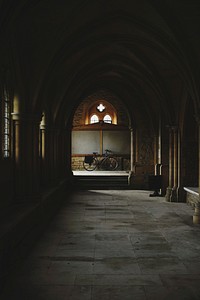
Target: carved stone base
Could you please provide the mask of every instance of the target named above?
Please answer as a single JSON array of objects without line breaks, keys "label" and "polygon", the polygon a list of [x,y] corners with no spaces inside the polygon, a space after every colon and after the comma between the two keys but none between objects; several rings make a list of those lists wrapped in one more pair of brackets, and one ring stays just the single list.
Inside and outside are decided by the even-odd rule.
[{"label": "carved stone base", "polygon": [[167,187],[166,192],[166,193],[165,197],[167,202],[170,202],[171,201],[171,197],[172,189],[171,187]]},{"label": "carved stone base", "polygon": [[165,194],[166,201],[171,202],[178,202],[177,188],[176,187],[170,188],[172,187],[168,187],[166,191],[166,196]]},{"label": "carved stone base", "polygon": [[171,191],[170,202],[178,202],[177,192],[177,188],[175,187],[173,187]]},{"label": "carved stone base", "polygon": [[193,217],[193,223],[196,224],[200,224],[200,203],[199,202],[195,204],[195,211]]},{"label": "carved stone base", "polygon": [[133,171],[130,171],[129,173],[128,180],[128,184],[129,186],[133,186],[134,182],[134,175],[135,175]]},{"label": "carved stone base", "polygon": [[178,202],[182,202],[182,203],[186,202],[186,194],[182,186],[179,186],[177,189],[177,200]]}]

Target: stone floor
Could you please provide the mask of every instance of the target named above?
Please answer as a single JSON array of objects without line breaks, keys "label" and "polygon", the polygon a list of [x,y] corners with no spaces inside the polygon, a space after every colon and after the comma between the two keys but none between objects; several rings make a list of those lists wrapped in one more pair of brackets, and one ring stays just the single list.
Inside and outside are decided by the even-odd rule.
[{"label": "stone floor", "polygon": [[13,274],[9,281],[0,300],[13,300],[17,299],[26,300],[125,300],[154,300],[159,299],[181,300],[186,299],[191,300],[200,298],[200,226],[192,224],[193,209],[185,203],[167,203],[163,197],[149,197],[149,192],[145,191],[93,190],[95,191],[78,191],[71,195],[66,196],[66,202],[47,228],[29,255]]}]

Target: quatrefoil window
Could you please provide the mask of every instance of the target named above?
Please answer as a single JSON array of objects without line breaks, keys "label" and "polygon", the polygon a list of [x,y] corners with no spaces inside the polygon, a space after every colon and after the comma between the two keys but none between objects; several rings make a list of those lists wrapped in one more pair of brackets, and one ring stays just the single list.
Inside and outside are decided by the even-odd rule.
[{"label": "quatrefoil window", "polygon": [[97,106],[97,110],[100,112],[103,112],[104,111],[106,107],[101,103]]}]

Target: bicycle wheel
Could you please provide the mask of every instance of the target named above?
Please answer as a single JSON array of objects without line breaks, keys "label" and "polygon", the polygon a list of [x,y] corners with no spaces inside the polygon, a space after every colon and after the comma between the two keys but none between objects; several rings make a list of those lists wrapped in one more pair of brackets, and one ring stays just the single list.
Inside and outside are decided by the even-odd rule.
[{"label": "bicycle wheel", "polygon": [[111,157],[108,157],[103,163],[103,165],[102,163],[104,169],[109,171],[109,170],[111,171],[116,170],[118,166],[118,162],[115,158]]},{"label": "bicycle wheel", "polygon": [[83,162],[83,166],[85,170],[90,171],[92,171],[96,169],[98,163],[96,158],[94,156],[91,161],[88,161],[90,162],[84,160]]}]

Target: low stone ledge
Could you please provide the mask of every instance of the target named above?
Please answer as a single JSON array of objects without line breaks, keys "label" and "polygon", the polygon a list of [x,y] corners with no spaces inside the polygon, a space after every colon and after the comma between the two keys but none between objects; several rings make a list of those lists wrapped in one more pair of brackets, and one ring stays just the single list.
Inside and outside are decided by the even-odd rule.
[{"label": "low stone ledge", "polygon": [[197,187],[184,187],[184,191],[186,192],[186,203],[190,204],[193,207],[195,207],[196,204],[199,203],[199,188]]}]

